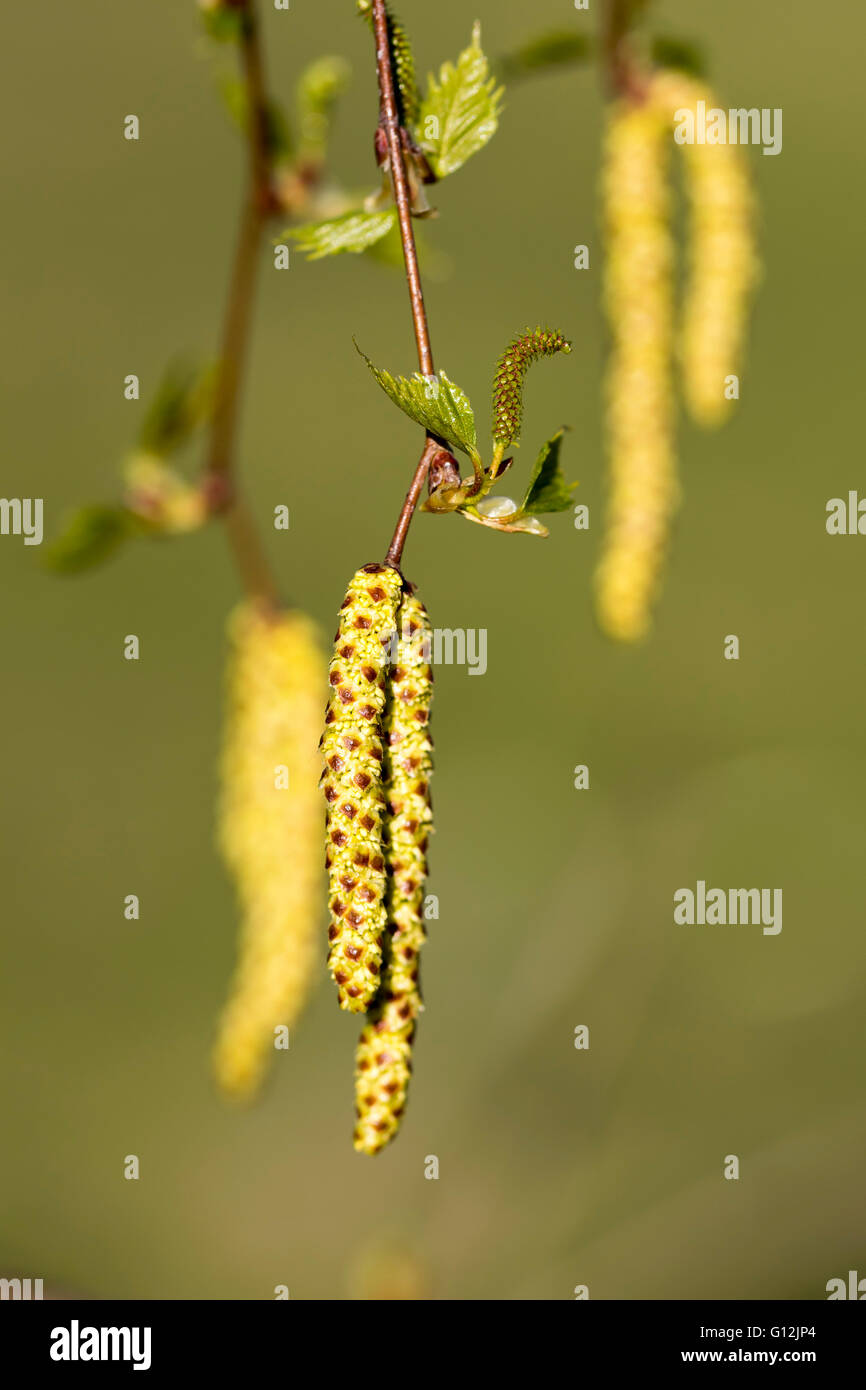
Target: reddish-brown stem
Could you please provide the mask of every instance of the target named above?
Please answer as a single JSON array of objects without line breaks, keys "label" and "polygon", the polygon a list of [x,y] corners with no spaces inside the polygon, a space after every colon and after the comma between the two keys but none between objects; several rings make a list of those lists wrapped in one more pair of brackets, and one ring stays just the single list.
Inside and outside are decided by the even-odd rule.
[{"label": "reddish-brown stem", "polygon": [[399,569],[404,545],[410,524],[426,480],[432,459],[439,451],[441,446],[433,436],[427,435],[425,446],[404,501],[391,543],[385,558],[385,563]]},{"label": "reddish-brown stem", "polygon": [[634,9],[634,0],[607,0],[603,16],[602,45],[606,78],[610,90],[613,95],[639,102],[644,99],[646,88],[645,76],[635,61],[629,42],[628,33]]},{"label": "reddish-brown stem", "polygon": [[231,272],[214,396],[214,405],[205,470],[210,479],[220,482],[216,492],[225,499],[222,515],[243,586],[249,596],[274,609],[278,604],[277,587],[253,520],[240,501],[234,474],[239,415],[244,374],[247,362],[262,234],[275,207],[271,187],[271,162],[268,138],[268,110],[255,0],[244,0],[236,7],[244,11],[239,50],[247,103],[247,184]]},{"label": "reddish-brown stem", "polygon": [[423,375],[433,375],[435,371],[411,217],[411,198],[404,160],[394,76],[391,60],[385,0],[373,0],[374,27],[380,100],[380,123],[386,134],[391,174],[398,216],[420,368]]},{"label": "reddish-brown stem", "polygon": [[[395,82],[391,59],[385,0],[373,0],[373,15],[380,103],[380,125],[386,136],[390,170],[396,204],[420,370],[425,376],[432,376],[435,370],[412,221],[410,190],[405,166]],[[440,444],[429,434],[402,507],[386,558],[386,563],[399,569],[407,533],[428,472],[431,458]]]}]

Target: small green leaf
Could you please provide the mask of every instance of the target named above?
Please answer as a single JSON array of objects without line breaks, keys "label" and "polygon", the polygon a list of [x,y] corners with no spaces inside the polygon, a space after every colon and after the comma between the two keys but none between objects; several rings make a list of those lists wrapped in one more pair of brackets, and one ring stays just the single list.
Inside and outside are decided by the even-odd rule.
[{"label": "small green leaf", "polygon": [[468,454],[471,459],[478,460],[475,419],[470,402],[459,386],[449,380],[444,371],[429,377],[416,373],[410,378],[396,377],[376,367],[358,347],[359,352],[382,388],[394,403],[407,415],[432,433]]},{"label": "small green leaf", "polygon": [[559,457],[564,431],[560,429],[543,447],[535,464],[520,512],[521,516],[530,516],[567,510],[572,504],[572,491],[578,485],[567,483],[561,470]]},{"label": "small green leaf", "polygon": [[589,36],[568,30],[545,33],[527,41],[523,45],[502,57],[500,64],[502,70],[509,79],[516,79],[561,67],[577,65],[588,60],[592,52],[592,44]]},{"label": "small green leaf", "polygon": [[397,215],[395,208],[370,213],[359,209],[332,218],[287,229],[282,236],[292,238],[298,242],[300,250],[311,260],[317,260],[327,256],[346,252],[361,253],[385,236],[395,224]]},{"label": "small green leaf", "polygon": [[420,111],[418,122],[421,144],[438,178],[444,178],[459,168],[488,142],[496,131],[504,93],[489,72],[488,61],[480,46],[480,24],[475,24],[472,42],[458,57],[456,65],[447,62],[441,67],[438,80],[431,74],[428,80],[428,90]]},{"label": "small green leaf", "polygon": [[42,557],[45,567],[57,573],[79,573],[103,563],[118,549],[127,538],[139,529],[139,523],[124,507],[92,505],[83,507],[70,516],[63,531],[46,549]]},{"label": "small green leaf", "polygon": [[228,5],[222,0],[198,0],[202,21],[209,36],[217,42],[238,42],[243,33],[245,14],[241,8]]},{"label": "small green leaf", "polygon": [[704,52],[698,44],[666,35],[659,35],[652,40],[651,53],[653,63],[659,67],[675,69],[696,77],[705,77],[707,72],[707,64]]},{"label": "small green leaf", "polygon": [[[222,74],[218,78],[218,89],[230,118],[240,131],[247,131],[249,103],[247,85],[234,75]],[[266,109],[266,128],[265,135],[268,152],[276,160],[287,160],[292,151],[292,141],[289,126],[284,114],[278,104],[271,102]]]},{"label": "small green leaf", "polygon": [[300,132],[306,157],[323,155],[326,148],[336,102],[348,85],[351,70],[349,65],[341,56],[322,56],[305,68],[297,84],[296,93]]},{"label": "small green leaf", "polygon": [[209,416],[212,404],[213,382],[212,368],[203,370],[177,361],[166,370],[148,407],[140,432],[138,441],[142,449],[155,454],[166,455],[176,450],[186,443]]}]

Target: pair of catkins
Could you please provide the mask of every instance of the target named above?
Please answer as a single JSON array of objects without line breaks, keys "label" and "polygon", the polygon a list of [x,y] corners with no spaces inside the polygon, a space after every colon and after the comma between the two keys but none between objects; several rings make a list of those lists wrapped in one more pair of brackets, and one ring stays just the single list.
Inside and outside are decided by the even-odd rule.
[{"label": "pair of catkins", "polygon": [[676,334],[674,259],[669,174],[676,112],[695,109],[699,100],[713,107],[713,94],[694,78],[672,71],[660,71],[649,78],[641,99],[622,99],[611,108],[605,141],[602,177],[603,222],[606,236],[605,309],[613,341],[606,383],[606,418],[609,464],[607,527],[595,581],[598,621],[608,635],[624,641],[636,641],[648,632],[671,523],[679,503],[675,442],[675,378],[678,370],[685,403],[695,422],[709,428],[725,421],[736,400],[748,305],[757,272],[751,189],[740,149],[728,144],[684,144],[685,184],[689,207],[689,260],[680,332]]},{"label": "pair of catkins", "polygon": [[[328,679],[330,692],[321,747],[325,767],[321,779],[327,807],[327,867],[329,878],[329,964],[343,1010],[368,1014],[357,1047],[355,1148],[371,1155],[383,1148],[397,1131],[407,1098],[415,1023],[422,1006],[419,985],[419,953],[424,940],[423,907],[427,842],[432,822],[429,788],[432,746],[428,727],[432,684],[429,624],[425,608],[394,568],[372,564],[356,572],[343,602]],[[257,1090],[278,1030],[293,1027],[305,1000],[317,959],[320,804],[316,785],[321,764],[316,749],[319,691],[324,684],[324,661],[313,625],[300,614],[276,614],[246,604],[233,616],[220,819],[220,846],[237,886],[243,919],[238,966],[229,1000],[222,1016],[214,1056],[217,1081],[226,1093],[245,1097]]]}]

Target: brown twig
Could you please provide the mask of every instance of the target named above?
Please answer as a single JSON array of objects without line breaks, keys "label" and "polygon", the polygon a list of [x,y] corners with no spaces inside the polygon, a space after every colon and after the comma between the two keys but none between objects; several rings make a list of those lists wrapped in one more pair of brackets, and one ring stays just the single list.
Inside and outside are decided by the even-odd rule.
[{"label": "brown twig", "polygon": [[639,102],[643,100],[646,92],[646,79],[635,59],[629,42],[628,33],[635,9],[634,0],[607,0],[603,14],[602,49],[607,83],[613,95]]},{"label": "brown twig", "polygon": [[235,6],[244,13],[239,48],[246,94],[248,167],[247,185],[232,266],[214,395],[214,405],[205,469],[210,490],[219,500],[221,512],[245,591],[271,609],[278,605],[278,590],[255,525],[240,500],[234,470],[241,392],[247,362],[261,239],[269,218],[276,209],[271,182],[271,159],[268,135],[268,109],[255,0],[243,0]]},{"label": "brown twig", "polygon": [[428,434],[423,451],[402,507],[391,543],[385,558],[385,563],[399,570],[404,545],[410,524],[426,480],[432,460],[440,452],[441,446],[435,437]]},{"label": "brown twig", "polygon": [[[435,371],[412,221],[411,198],[404,159],[399,114],[390,49],[385,0],[373,0],[373,17],[380,102],[380,127],[386,136],[390,170],[396,204],[420,370],[426,376],[433,376]],[[384,562],[399,569],[407,533],[428,472],[431,459],[441,442],[429,434],[408,491]]]}]

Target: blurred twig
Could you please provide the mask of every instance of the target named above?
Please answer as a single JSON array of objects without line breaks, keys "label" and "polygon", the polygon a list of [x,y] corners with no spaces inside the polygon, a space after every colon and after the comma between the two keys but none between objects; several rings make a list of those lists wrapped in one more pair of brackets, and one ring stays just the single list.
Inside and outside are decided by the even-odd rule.
[{"label": "blurred twig", "polygon": [[277,587],[255,525],[239,497],[235,471],[235,455],[241,394],[247,360],[260,246],[268,220],[280,207],[272,189],[272,159],[270,150],[268,105],[255,0],[238,0],[236,7],[243,12],[239,49],[247,102],[247,183],[232,267],[216,378],[213,414],[205,467],[213,507],[221,512],[242,581],[249,595],[272,608],[278,604]]}]

